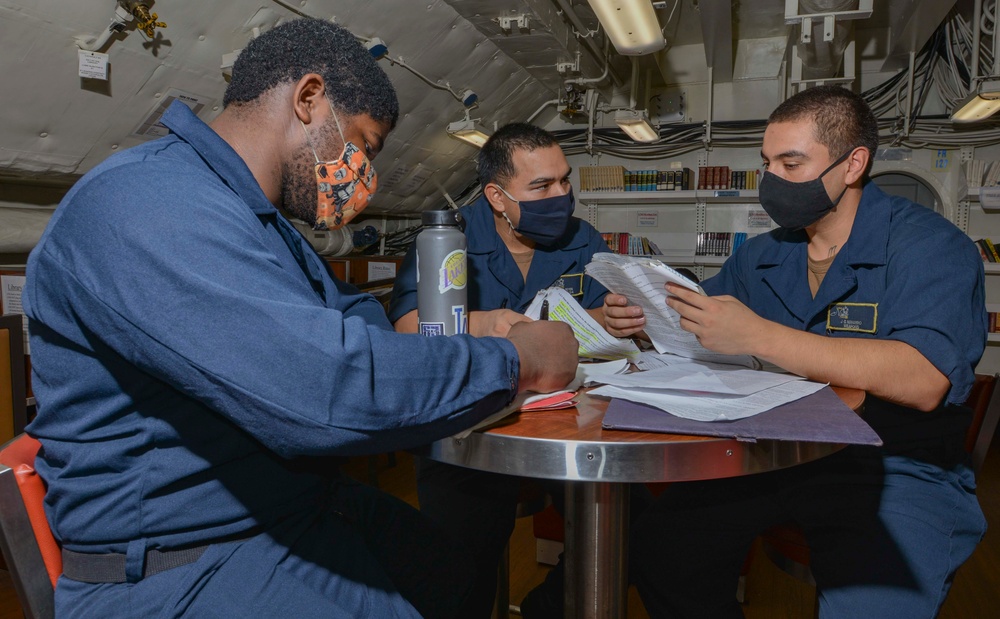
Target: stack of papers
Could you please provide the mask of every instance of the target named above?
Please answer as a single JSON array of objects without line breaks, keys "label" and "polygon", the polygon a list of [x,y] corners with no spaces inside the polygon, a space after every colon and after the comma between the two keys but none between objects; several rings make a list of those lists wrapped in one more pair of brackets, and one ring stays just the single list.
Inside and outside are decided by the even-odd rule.
[{"label": "stack of papers", "polygon": [[667,305],[666,282],[674,283],[704,295],[703,289],[689,279],[658,260],[605,253],[598,253],[585,268],[586,273],[598,281],[613,293],[626,296],[630,303],[642,307],[646,320],[645,332],[658,352],[715,363],[726,363],[759,368],[759,363],[750,355],[725,355],[711,351],[703,347],[694,335],[681,327],[679,314]]}]

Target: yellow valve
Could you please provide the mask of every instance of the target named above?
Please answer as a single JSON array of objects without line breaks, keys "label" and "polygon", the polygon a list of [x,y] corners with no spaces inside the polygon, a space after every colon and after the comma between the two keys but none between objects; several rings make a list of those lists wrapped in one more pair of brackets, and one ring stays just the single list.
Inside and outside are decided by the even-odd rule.
[{"label": "yellow valve", "polygon": [[150,38],[154,37],[155,28],[163,28],[167,27],[167,23],[156,21],[159,16],[155,13],[150,13],[149,9],[145,4],[137,3],[132,6],[131,10],[133,15],[137,21],[137,28],[141,30]]}]

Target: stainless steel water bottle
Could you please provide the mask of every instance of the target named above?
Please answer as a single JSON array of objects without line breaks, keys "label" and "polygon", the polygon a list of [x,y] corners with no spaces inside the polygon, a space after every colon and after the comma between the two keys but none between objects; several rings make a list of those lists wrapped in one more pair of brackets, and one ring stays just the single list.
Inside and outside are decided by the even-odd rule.
[{"label": "stainless steel water bottle", "polygon": [[450,335],[466,333],[468,328],[467,291],[468,276],[465,238],[462,218],[457,210],[434,210],[423,212],[422,217],[423,228],[416,240],[418,311],[419,332],[424,335]]}]

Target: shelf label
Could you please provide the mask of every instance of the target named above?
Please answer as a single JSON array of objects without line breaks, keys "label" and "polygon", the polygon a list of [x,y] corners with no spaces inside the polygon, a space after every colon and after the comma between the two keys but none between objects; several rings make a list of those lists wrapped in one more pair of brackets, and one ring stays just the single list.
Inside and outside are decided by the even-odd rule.
[{"label": "shelf label", "polygon": [[658,227],[658,212],[654,211],[641,211],[637,213],[637,227]]},{"label": "shelf label", "polygon": [[983,187],[979,189],[979,200],[982,207],[991,209],[1000,208],[1000,187]]},{"label": "shelf label", "polygon": [[740,190],[718,190],[714,192],[714,197],[740,197]]}]

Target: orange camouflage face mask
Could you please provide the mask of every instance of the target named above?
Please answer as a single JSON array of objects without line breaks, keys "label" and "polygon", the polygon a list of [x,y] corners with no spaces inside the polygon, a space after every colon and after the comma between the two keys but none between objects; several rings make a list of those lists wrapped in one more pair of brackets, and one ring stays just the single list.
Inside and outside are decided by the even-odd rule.
[{"label": "orange camouflage face mask", "polygon": [[364,152],[353,143],[345,139],[336,113],[330,103],[332,114],[344,145],[344,149],[339,159],[325,162],[320,160],[307,132],[306,137],[316,158],[315,171],[317,186],[317,212],[314,230],[335,230],[344,226],[368,206],[377,188],[377,177],[374,168]]}]

